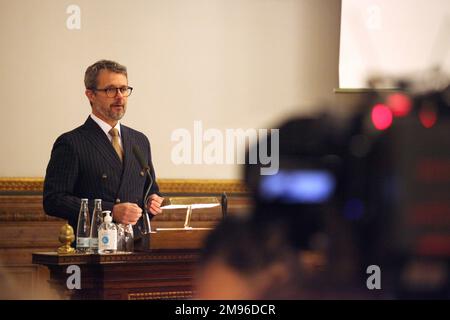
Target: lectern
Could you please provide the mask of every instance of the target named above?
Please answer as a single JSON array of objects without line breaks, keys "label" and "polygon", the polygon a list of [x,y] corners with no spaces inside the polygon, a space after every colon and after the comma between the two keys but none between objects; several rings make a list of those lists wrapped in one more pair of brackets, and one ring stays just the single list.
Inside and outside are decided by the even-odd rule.
[{"label": "lectern", "polygon": [[[216,197],[172,197],[167,199],[163,206],[163,210],[168,210],[174,208],[183,208],[187,209],[184,226],[179,228],[156,228],[149,233],[135,238],[135,253],[122,253],[102,255],[94,254],[78,254],[65,250],[65,254],[54,252],[33,253],[32,258],[33,263],[46,266],[50,272],[50,285],[59,292],[62,299],[123,299],[127,300],[146,299],[185,299],[193,297],[193,281],[204,238],[213,229],[190,227],[190,220],[193,209],[202,208],[222,207],[223,216],[225,216],[226,204],[226,196],[223,195],[220,203]],[[62,228],[63,240],[69,243],[74,240],[66,235],[67,229]],[[80,288],[75,287],[78,275]]]},{"label": "lectern", "polygon": [[[50,278],[49,282],[52,288],[56,289],[62,299],[100,299],[104,300],[115,299],[122,300],[167,299],[187,299],[193,297],[193,280],[195,269],[199,256],[199,250],[163,250],[148,252],[142,252],[127,254],[112,254],[104,255],[82,254],[73,254],[59,255],[55,252],[33,253],[32,258],[33,263],[46,266],[50,272]],[[78,274],[80,288],[74,288]]]}]

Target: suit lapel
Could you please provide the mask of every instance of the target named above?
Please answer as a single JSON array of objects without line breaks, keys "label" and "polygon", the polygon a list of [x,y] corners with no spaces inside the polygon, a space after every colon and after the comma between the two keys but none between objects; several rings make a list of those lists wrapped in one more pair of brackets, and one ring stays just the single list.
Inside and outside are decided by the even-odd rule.
[{"label": "suit lapel", "polygon": [[100,155],[104,157],[107,163],[111,165],[114,169],[122,173],[122,163],[108,138],[99,126],[89,117],[84,124],[85,136],[93,145],[96,151]]}]

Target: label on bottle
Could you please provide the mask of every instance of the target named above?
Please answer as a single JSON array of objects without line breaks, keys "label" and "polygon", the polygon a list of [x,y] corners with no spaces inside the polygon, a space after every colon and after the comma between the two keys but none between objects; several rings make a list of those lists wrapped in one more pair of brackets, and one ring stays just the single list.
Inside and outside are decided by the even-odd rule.
[{"label": "label on bottle", "polygon": [[98,247],[100,251],[107,250],[117,250],[117,232],[114,230],[100,230],[99,232],[98,243]]},{"label": "label on bottle", "polygon": [[97,249],[98,247],[98,238],[90,238],[90,247],[94,249]]},{"label": "label on bottle", "polygon": [[76,246],[78,248],[89,248],[90,244],[90,238],[86,237],[77,237]]}]

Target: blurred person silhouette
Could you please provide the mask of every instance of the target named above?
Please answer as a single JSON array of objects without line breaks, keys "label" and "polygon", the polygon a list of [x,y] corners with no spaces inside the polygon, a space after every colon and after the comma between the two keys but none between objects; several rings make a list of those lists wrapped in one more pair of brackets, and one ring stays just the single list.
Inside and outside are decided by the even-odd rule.
[{"label": "blurred person silhouette", "polygon": [[286,285],[290,279],[288,269],[297,269],[294,253],[287,245],[284,235],[276,226],[264,222],[259,223],[245,217],[239,217],[229,216],[210,234],[203,250],[202,258],[198,272],[196,290],[196,297],[202,299],[260,299],[265,293],[275,289],[277,284]]}]

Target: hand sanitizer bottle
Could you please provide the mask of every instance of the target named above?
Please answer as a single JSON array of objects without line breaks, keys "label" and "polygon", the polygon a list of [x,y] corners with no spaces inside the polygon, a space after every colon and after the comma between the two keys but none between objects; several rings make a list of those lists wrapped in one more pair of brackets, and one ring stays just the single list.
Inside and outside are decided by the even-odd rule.
[{"label": "hand sanitizer bottle", "polygon": [[106,214],[104,218],[104,222],[100,226],[98,230],[98,253],[101,254],[116,253],[117,249],[117,229],[116,225],[112,222],[111,211],[102,211]]}]

